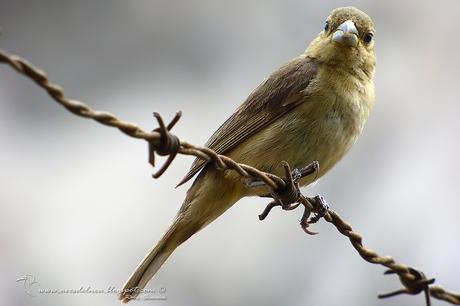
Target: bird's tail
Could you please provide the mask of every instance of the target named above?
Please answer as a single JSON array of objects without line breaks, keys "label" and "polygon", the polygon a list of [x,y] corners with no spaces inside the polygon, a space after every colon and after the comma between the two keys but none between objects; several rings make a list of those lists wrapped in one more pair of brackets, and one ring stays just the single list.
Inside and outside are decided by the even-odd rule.
[{"label": "bird's tail", "polygon": [[242,195],[242,184],[234,179],[226,177],[221,172],[210,169],[200,175],[187,193],[187,196],[178,214],[169,228],[154,248],[145,257],[125,284],[120,293],[119,298],[122,302],[126,303],[135,298],[160,268],[177,247],[183,243],[195,233],[210,223],[223,213],[239,199]]},{"label": "bird's tail", "polygon": [[178,246],[199,230],[199,227],[194,225],[193,223],[182,221],[180,213],[166,232],[154,248],[149,251],[149,252],[132,274],[124,285],[120,293],[119,298],[123,303],[126,303],[138,296],[152,277],[153,277],[163,264]]}]

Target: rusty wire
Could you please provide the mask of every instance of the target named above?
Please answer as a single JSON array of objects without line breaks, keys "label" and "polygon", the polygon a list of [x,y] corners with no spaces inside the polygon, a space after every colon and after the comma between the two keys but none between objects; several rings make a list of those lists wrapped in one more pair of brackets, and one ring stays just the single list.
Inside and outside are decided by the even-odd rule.
[{"label": "rusty wire", "polygon": [[[41,87],[46,90],[53,99],[75,115],[93,119],[102,124],[117,128],[125,134],[131,137],[146,140],[149,145],[149,161],[154,167],[155,163],[154,153],[168,157],[166,163],[152,176],[156,178],[165,172],[177,154],[192,155],[212,163],[219,170],[232,170],[237,172],[241,177],[245,178],[261,180],[274,191],[287,187],[285,181],[281,178],[275,175],[261,171],[248,165],[240,164],[229,158],[219,154],[208,148],[195,146],[182,140],[170,133],[171,128],[175,125],[181,116],[180,111],[167,126],[165,125],[160,115],[153,113],[160,127],[150,132],[143,130],[135,124],[123,121],[108,112],[92,110],[89,106],[79,101],[66,98],[61,87],[50,82],[45,72],[33,66],[25,60],[19,57],[0,50],[0,62],[8,64],[17,71],[33,80]],[[448,291],[439,286],[433,285],[435,279],[429,279],[425,277],[424,273],[410,266],[398,263],[391,256],[380,256],[376,252],[363,247],[361,235],[354,231],[351,226],[332,210],[328,210],[323,216],[326,221],[333,224],[340,233],[349,238],[352,245],[362,258],[368,262],[384,266],[390,269],[384,274],[397,274],[404,288],[387,294],[378,295],[380,299],[401,294],[414,294],[425,293],[427,306],[431,304],[430,297],[445,301],[455,305],[460,305],[460,294]],[[305,197],[300,194],[296,202],[301,203],[312,212],[317,212],[322,209],[312,198]]]},{"label": "rusty wire", "polygon": [[[119,119],[109,112],[92,110],[89,106],[82,102],[66,98],[61,87],[50,82],[45,72],[37,68],[18,56],[12,55],[0,50],[0,62],[7,63],[17,71],[33,80],[41,87],[46,90],[53,99],[74,114],[83,117],[93,119],[102,124],[117,128],[125,134],[131,137],[145,140],[150,144],[150,149],[155,151],[160,155],[171,155],[179,153],[185,155],[192,155],[213,163],[219,171],[229,169],[236,171],[241,176],[245,178],[258,178],[264,182],[272,188],[284,187],[284,181],[280,178],[272,174],[263,172],[249,165],[239,164],[227,157],[216,153],[208,148],[195,146],[184,141],[176,141],[171,139],[178,139],[173,135],[168,132],[181,116],[179,111],[167,128],[158,114],[153,113],[161,127],[151,132],[146,132],[136,125]],[[167,169],[164,167],[152,176],[157,177]],[[154,159],[152,153],[149,158],[149,162],[154,166]],[[170,163],[172,160],[166,162],[166,168]],[[170,145],[170,142],[176,142],[176,145]]]}]

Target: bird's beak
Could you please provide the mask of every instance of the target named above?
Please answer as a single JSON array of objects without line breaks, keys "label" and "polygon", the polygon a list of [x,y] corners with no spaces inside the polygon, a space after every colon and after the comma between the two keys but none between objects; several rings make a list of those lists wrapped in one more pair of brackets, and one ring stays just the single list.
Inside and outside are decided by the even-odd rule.
[{"label": "bird's beak", "polygon": [[358,36],[359,34],[357,29],[353,21],[349,20],[347,20],[340,25],[333,34],[332,36],[332,40],[345,46],[356,46],[358,43]]}]

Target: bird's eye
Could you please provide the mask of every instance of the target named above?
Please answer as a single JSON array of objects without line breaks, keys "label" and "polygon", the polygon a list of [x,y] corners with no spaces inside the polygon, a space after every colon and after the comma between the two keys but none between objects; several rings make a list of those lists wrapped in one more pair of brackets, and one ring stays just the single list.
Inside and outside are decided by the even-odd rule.
[{"label": "bird's eye", "polygon": [[370,32],[366,34],[363,39],[365,43],[370,43],[372,41],[373,37],[373,33]]},{"label": "bird's eye", "polygon": [[326,21],[324,28],[324,30],[326,33],[329,29],[329,25],[330,27],[329,21]]}]

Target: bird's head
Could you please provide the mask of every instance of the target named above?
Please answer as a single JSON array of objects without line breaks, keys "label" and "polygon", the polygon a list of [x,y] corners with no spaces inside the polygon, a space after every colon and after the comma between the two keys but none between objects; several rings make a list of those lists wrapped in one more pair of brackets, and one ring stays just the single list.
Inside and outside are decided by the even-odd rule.
[{"label": "bird's head", "polygon": [[341,7],[333,10],[325,22],[324,28],[310,45],[306,51],[308,56],[318,59],[319,61],[333,65],[339,65],[352,70],[359,69],[372,78],[375,66],[374,43],[374,35],[375,31],[372,19],[366,14],[357,8],[351,7]]}]

